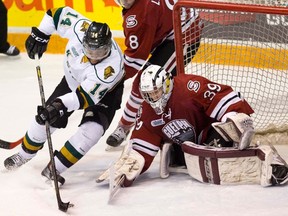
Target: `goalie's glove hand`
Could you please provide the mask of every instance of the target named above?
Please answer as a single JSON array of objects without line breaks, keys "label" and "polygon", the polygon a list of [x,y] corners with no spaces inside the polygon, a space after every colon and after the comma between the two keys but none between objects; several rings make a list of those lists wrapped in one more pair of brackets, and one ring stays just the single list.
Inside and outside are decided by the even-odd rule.
[{"label": "goalie's glove hand", "polygon": [[38,124],[39,123],[41,125],[45,125],[45,120],[46,122],[47,120],[50,125],[57,121],[60,118],[66,113],[67,113],[67,109],[60,99],[57,99],[55,100],[45,108],[42,106],[38,106],[37,110],[37,114],[35,118]]},{"label": "goalie's glove hand", "polygon": [[131,186],[134,180],[139,176],[143,169],[145,163],[145,159],[144,158],[141,154],[136,151],[132,149],[127,151],[128,145],[124,149],[122,153],[120,158],[111,166],[114,166],[110,168],[103,172],[96,180],[97,183],[99,183],[109,179],[109,176],[111,179],[110,172],[114,172],[113,174],[114,178],[114,182],[118,185],[126,187]]},{"label": "goalie's glove hand", "polygon": [[233,141],[236,146],[241,150],[248,148],[252,141],[253,136],[255,132],[254,129],[253,125],[253,121],[251,117],[244,113],[239,113],[232,115],[228,116],[225,122],[218,122],[212,123],[212,125],[219,134],[223,137],[225,141]]},{"label": "goalie's glove hand", "polygon": [[36,54],[38,53],[39,58],[41,58],[43,54],[47,49],[47,47],[50,37],[50,35],[47,35],[42,32],[37,28],[36,27],[32,27],[32,30],[30,35],[26,40],[25,45],[27,53],[29,57],[29,58],[34,59]]}]

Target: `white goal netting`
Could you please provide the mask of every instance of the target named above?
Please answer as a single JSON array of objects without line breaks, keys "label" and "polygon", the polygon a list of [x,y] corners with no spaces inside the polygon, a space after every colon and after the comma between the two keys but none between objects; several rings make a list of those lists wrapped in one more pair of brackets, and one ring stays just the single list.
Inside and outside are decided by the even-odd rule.
[{"label": "white goal netting", "polygon": [[[249,102],[255,112],[252,116],[254,120],[257,133],[254,139],[259,139],[264,136],[266,140],[272,143],[283,144],[288,144],[288,33],[288,1],[246,0],[199,1],[193,0],[179,0],[174,8],[174,28],[176,36],[176,50],[178,59],[177,64],[178,71],[185,71],[185,73],[191,73],[201,75],[213,81],[225,84],[230,85],[237,91],[241,92],[242,96]],[[198,12],[204,24],[199,50],[190,64],[184,66],[183,59],[183,46],[188,43],[191,32],[181,33],[181,23],[190,17],[189,13],[194,13]]]}]

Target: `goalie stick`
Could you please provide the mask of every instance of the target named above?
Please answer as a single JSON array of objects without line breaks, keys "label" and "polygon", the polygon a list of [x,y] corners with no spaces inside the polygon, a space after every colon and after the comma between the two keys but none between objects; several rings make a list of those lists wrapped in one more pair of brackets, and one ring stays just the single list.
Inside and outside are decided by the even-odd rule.
[{"label": "goalie stick", "polygon": [[0,148],[6,149],[9,150],[14,148],[20,144],[22,143],[23,139],[23,137],[18,140],[14,142],[11,142],[3,140],[0,139]]},{"label": "goalie stick", "polygon": [[111,166],[109,169],[109,191],[108,204],[111,204],[112,201],[115,196],[119,191],[121,189],[121,185],[123,184],[125,178],[123,174],[116,182],[115,179],[115,171],[114,166]]}]

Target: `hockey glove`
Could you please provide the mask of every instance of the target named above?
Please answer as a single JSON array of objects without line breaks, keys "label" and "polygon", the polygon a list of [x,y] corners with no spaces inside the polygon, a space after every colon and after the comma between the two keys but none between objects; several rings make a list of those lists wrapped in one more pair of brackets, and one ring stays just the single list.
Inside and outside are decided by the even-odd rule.
[{"label": "hockey glove", "polygon": [[29,57],[29,58],[34,59],[36,54],[38,53],[39,58],[41,58],[43,54],[47,49],[47,47],[50,37],[50,35],[47,35],[42,32],[37,28],[36,27],[32,27],[32,30],[30,35],[26,40],[25,45],[27,53]]},{"label": "hockey glove", "polygon": [[37,110],[36,121],[41,125],[45,125],[45,121],[49,121],[47,122],[51,125],[54,123],[65,114],[67,113],[67,109],[60,99],[57,99],[55,100],[45,108],[42,107],[44,106],[38,106]]},{"label": "hockey glove", "polygon": [[[141,154],[136,151],[132,149],[129,149],[129,145],[130,144],[126,145],[119,159],[113,164],[111,168],[108,169],[97,178],[96,181],[98,183],[102,182],[105,180],[112,180],[109,178],[115,178],[111,181],[115,183],[113,184],[119,185],[125,187],[131,186],[134,180],[139,176],[143,169],[145,163],[145,159],[144,158]],[[113,173],[111,177],[110,175],[112,170]]]},{"label": "hockey glove", "polygon": [[253,121],[251,117],[244,113],[238,113],[235,115],[229,116],[226,121],[227,122],[220,122],[212,123],[212,125],[217,132],[223,137],[225,141],[233,141],[234,143],[238,148],[238,149],[242,150],[248,147],[252,141],[253,136],[255,132],[254,129],[253,125]]}]

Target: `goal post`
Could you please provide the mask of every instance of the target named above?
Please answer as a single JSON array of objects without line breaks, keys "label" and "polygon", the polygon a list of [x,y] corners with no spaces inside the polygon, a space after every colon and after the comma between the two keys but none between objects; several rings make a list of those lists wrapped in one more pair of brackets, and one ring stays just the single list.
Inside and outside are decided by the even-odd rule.
[{"label": "goal post", "polygon": [[[202,0],[178,0],[173,9],[173,14],[175,37],[175,44],[177,59],[177,73],[190,73],[203,76],[213,81],[232,86],[234,90],[239,91],[242,95],[250,104],[255,112],[252,116],[254,120],[256,130],[258,134],[271,135],[272,142],[283,142],[288,143],[288,26],[288,2],[283,0],[212,0],[208,1]],[[186,30],[182,33],[181,24],[191,17],[189,13],[198,13],[204,25],[201,35],[200,46],[197,53],[189,64],[184,65],[183,46],[189,42],[189,37],[192,33]],[[277,134],[276,138],[272,134]]]}]

